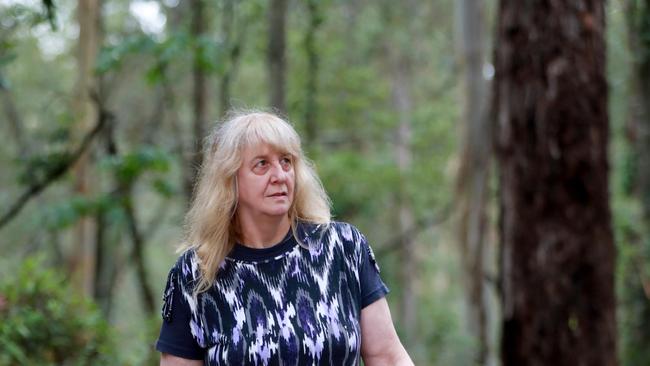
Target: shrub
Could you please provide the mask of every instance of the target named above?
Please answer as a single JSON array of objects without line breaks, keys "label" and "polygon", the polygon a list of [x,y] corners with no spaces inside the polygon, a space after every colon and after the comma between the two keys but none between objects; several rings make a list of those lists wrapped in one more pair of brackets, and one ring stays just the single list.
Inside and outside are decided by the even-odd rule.
[{"label": "shrub", "polygon": [[108,325],[94,304],[76,295],[60,273],[52,269],[44,268],[43,260],[38,258],[28,258],[21,266],[18,272],[0,281],[0,365],[91,365],[114,364],[115,360]]}]

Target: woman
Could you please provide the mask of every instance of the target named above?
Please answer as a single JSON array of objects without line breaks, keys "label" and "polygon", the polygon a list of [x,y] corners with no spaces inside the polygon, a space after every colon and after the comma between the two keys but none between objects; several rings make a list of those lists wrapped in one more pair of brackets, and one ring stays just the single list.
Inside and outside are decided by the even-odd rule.
[{"label": "woman", "polygon": [[273,114],[256,112],[236,115],[216,128],[209,140],[194,200],[187,216],[187,241],[182,254],[169,274],[164,296],[162,329],[156,347],[162,354],[161,365],[357,365],[362,356],[365,365],[412,365],[411,360],[396,335],[385,296],[388,290],[379,277],[379,269],[364,236],[350,224],[330,221],[329,200],[317,176],[303,154],[297,132],[286,122]]}]

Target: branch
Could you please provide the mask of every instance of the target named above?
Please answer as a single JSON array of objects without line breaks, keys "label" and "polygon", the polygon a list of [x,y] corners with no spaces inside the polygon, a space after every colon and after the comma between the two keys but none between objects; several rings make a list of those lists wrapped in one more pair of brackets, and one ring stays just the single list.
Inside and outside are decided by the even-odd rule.
[{"label": "branch", "polygon": [[403,238],[416,235],[425,230],[438,225],[444,222],[449,218],[452,204],[447,204],[441,211],[432,217],[419,220],[412,227],[401,232],[391,238],[379,246],[377,246],[376,252],[377,256],[382,256],[400,248],[401,243]]},{"label": "branch", "polygon": [[[138,224],[133,202],[133,189],[134,181],[122,182],[116,177],[117,187],[111,194],[115,196],[126,215],[128,230],[133,245],[131,259],[135,265],[136,277],[138,284],[143,307],[146,313],[151,317],[155,312],[155,301],[154,292],[147,280],[148,276],[147,269],[145,262],[144,249],[146,242],[146,238],[143,234]],[[106,134],[108,151],[109,155],[115,157],[119,155],[118,146],[115,140],[113,130],[109,129]]]},{"label": "branch", "polygon": [[80,144],[69,156],[64,162],[57,164],[50,169],[42,180],[32,183],[19,197],[14,203],[10,205],[10,209],[0,217],[0,230],[2,228],[18,215],[18,214],[30,200],[42,192],[46,188],[61,177],[74,165],[88,148],[92,141],[101,130],[109,119],[113,118],[112,114],[105,112],[101,112],[99,120],[93,129],[86,134]]},{"label": "branch", "polygon": [[122,206],[125,211],[127,219],[129,231],[132,241],[133,246],[132,259],[134,262],[139,288],[140,295],[142,299],[142,304],[147,315],[152,316],[155,312],[155,302],[152,288],[147,280],[148,276],[145,262],[144,253],[145,240],[142,235],[138,225],[132,201],[133,200],[132,187],[130,186],[124,191],[125,196],[122,200]]}]

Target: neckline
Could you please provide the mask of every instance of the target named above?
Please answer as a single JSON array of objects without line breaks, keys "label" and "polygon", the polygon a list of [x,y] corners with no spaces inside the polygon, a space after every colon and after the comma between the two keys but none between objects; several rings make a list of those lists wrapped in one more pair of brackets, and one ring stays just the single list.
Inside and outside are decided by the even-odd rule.
[{"label": "neckline", "polygon": [[266,248],[252,248],[236,242],[232,250],[228,255],[227,258],[232,260],[254,262],[272,259],[278,256],[286,253],[294,248],[297,243],[290,228],[284,238],[278,243]]}]

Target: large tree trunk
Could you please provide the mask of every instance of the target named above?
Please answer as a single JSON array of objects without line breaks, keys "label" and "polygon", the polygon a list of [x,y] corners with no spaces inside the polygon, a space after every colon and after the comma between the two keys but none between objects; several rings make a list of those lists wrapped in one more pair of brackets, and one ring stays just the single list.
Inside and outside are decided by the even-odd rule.
[{"label": "large tree trunk", "polygon": [[[100,42],[100,13],[101,5],[99,0],[78,0],[78,7],[79,38],[78,47],[78,73],[76,103],[76,115],[77,121],[76,128],[77,136],[82,136],[95,124],[99,117],[97,105],[92,98],[98,96],[98,81],[94,73],[94,68]],[[75,235],[73,252],[70,259],[72,277],[75,287],[88,296],[93,296],[94,292],[95,260],[95,223],[93,217],[87,216],[79,220],[75,226],[74,231]],[[92,196],[93,186],[91,168],[90,150],[86,150],[79,159],[74,168],[75,181],[74,186],[75,195],[86,197]]]},{"label": "large tree trunk", "polygon": [[286,113],[285,96],[286,74],[286,26],[287,0],[271,0],[269,4],[269,19],[268,60],[269,85],[270,97],[270,104],[278,113]]},{"label": "large tree trunk", "polygon": [[460,165],[457,181],[456,203],[458,214],[458,239],[463,268],[469,328],[478,345],[475,357],[476,365],[484,365],[488,362],[490,347],[488,324],[487,291],[485,279],[485,268],[489,253],[486,249],[486,210],[488,195],[489,168],[491,160],[491,147],[492,143],[487,110],[487,84],[483,76],[484,53],[483,49],[485,29],[482,2],[470,0],[456,1],[459,37],[459,62],[463,76],[462,109],[462,141]]},{"label": "large tree trunk", "polygon": [[604,3],[597,0],[565,2],[502,0],[500,4],[496,56],[496,97],[497,123],[496,146],[500,164],[500,182],[503,300],[502,356],[504,366],[515,365],[617,365],[614,279],[615,250],[610,220],[607,150],[608,140],[607,89],[605,77]]}]

